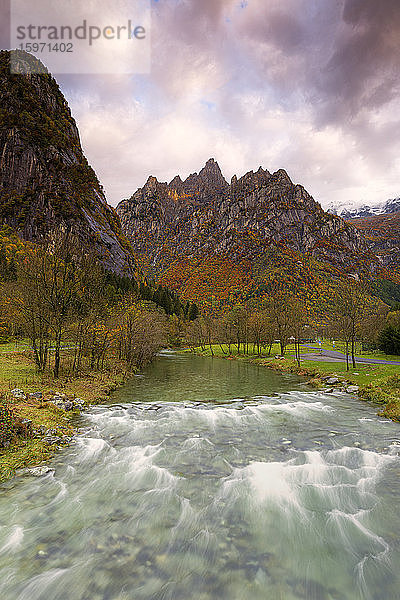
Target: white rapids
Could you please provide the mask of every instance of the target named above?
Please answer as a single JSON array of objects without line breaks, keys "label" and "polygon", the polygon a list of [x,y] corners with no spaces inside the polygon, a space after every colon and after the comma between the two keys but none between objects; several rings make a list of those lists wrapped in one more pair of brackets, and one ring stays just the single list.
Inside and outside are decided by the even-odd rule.
[{"label": "white rapids", "polygon": [[[186,360],[162,356],[156,364],[115,396],[116,405],[94,407],[84,417],[85,433],[51,463],[55,470],[40,478],[18,477],[0,488],[0,598],[7,600],[277,600],[395,600],[400,598],[399,519],[399,425],[377,419],[373,408],[349,396],[312,392],[296,379],[281,381],[273,374],[272,391],[268,372],[219,361],[211,375],[207,361],[190,357]],[[184,398],[170,398],[168,387],[179,389]],[[206,392],[201,388],[201,369],[207,370]]]}]

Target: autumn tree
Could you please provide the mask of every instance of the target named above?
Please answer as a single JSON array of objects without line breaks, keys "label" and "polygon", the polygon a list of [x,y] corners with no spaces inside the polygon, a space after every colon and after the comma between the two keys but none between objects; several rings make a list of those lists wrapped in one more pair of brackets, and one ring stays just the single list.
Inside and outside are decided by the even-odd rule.
[{"label": "autumn tree", "polygon": [[166,317],[161,310],[153,310],[146,304],[136,302],[134,298],[125,298],[118,307],[115,308],[114,315],[114,342],[119,350],[120,357],[124,360],[131,366],[137,366],[141,367],[148,363],[163,346],[166,340]]},{"label": "autumn tree", "polygon": [[[105,355],[110,345],[110,336],[108,329],[111,319],[112,307],[121,299],[119,284],[114,287],[113,282],[92,254],[87,254],[82,257],[76,276],[78,281],[74,321],[69,329],[68,340],[74,348],[74,354],[71,368],[72,372],[77,372],[81,369],[83,358],[87,357],[90,362],[90,368],[104,364]],[[131,290],[130,295],[135,294]]]},{"label": "autumn tree", "polygon": [[97,261],[75,241],[63,232],[53,237],[52,241],[41,245],[31,246],[17,265],[16,279],[6,286],[3,305],[8,312],[8,318],[18,324],[29,338],[32,346],[34,358],[39,371],[44,371],[49,361],[50,351],[54,351],[54,377],[58,377],[60,373],[62,346],[66,340],[74,349],[73,371],[79,367],[82,355],[88,343],[88,331],[92,322],[97,322],[103,317],[107,293],[104,283],[104,271]]},{"label": "autumn tree", "polygon": [[304,331],[309,321],[309,316],[303,303],[297,298],[293,298],[291,304],[291,309],[292,331],[294,339],[295,347],[295,358],[299,367],[300,367],[300,347],[301,341],[303,337]]},{"label": "autumn tree", "polygon": [[347,371],[349,368],[349,354],[350,352],[353,369],[356,365],[355,350],[357,340],[361,339],[364,332],[379,320],[380,309],[382,311],[382,302],[368,295],[367,288],[365,284],[354,279],[348,279],[344,281],[341,281],[337,287],[333,300],[333,310],[331,316],[331,330],[341,339],[345,342],[346,348],[346,359]]},{"label": "autumn tree", "polygon": [[293,309],[292,298],[290,294],[281,290],[271,291],[269,299],[266,303],[268,308],[267,309],[270,315],[271,322],[275,329],[277,339],[279,340],[281,355],[284,356],[288,340],[291,335],[293,327]]},{"label": "autumn tree", "polygon": [[243,305],[236,305],[233,309],[228,312],[226,316],[226,323],[229,324],[232,329],[235,333],[236,340],[235,341],[237,348],[237,353],[240,354],[241,345],[243,348],[243,353],[245,354],[247,350],[248,336],[248,322],[249,312],[247,308]]},{"label": "autumn tree", "polygon": [[271,349],[274,337],[274,328],[269,311],[264,309],[265,310],[255,310],[249,315],[248,322],[248,330],[251,341],[253,345],[253,354],[255,351],[256,347],[258,356],[262,355],[260,350],[268,344]]},{"label": "autumn tree", "polygon": [[203,321],[199,318],[194,321],[189,323],[187,326],[186,334],[186,338],[191,348],[194,350],[194,348],[199,347],[204,351],[206,348],[206,334]]}]

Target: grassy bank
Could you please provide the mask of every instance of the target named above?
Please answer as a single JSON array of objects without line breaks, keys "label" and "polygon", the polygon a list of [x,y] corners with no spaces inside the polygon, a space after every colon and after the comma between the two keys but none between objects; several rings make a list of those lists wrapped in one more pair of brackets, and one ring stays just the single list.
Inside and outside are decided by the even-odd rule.
[{"label": "grassy bank", "polygon": [[[342,382],[349,382],[359,387],[358,395],[360,399],[370,401],[379,405],[379,415],[389,418],[396,421],[400,421],[400,366],[396,365],[363,364],[359,363],[347,372],[345,363],[310,360],[301,360],[300,368],[292,358],[274,359],[275,355],[279,354],[279,349],[277,345],[273,345],[270,356],[266,351],[260,356],[253,354],[229,354],[227,345],[212,345],[212,351],[214,356],[232,360],[242,360],[267,367],[278,371],[294,373],[307,377],[312,385],[317,387],[323,385],[323,378],[329,376],[339,378],[339,386],[343,385]],[[211,349],[202,350],[196,347],[195,351],[198,355],[212,357]],[[376,358],[387,360],[400,360],[400,357],[387,356],[380,352]],[[295,350],[288,346],[288,356]],[[362,354],[366,357],[373,358],[376,356]]]},{"label": "grassy bank", "polygon": [[[67,438],[74,433],[72,423],[79,410],[66,411],[46,401],[57,393],[64,394],[69,398],[79,397],[88,405],[106,401],[111,392],[121,385],[129,375],[117,364],[112,365],[107,371],[90,373],[77,377],[64,377],[54,380],[50,374],[38,375],[29,353],[2,352],[0,358],[0,394],[19,421],[26,419],[32,422],[33,431],[42,431],[42,436],[37,438],[18,436],[14,437],[8,448],[0,448],[0,482],[12,476],[18,468],[38,465],[49,459],[59,448],[59,444],[49,444],[43,439],[47,430],[54,430],[54,435]],[[16,399],[10,392],[17,388],[23,390],[27,399]],[[43,400],[29,397],[29,393],[42,392]]]}]

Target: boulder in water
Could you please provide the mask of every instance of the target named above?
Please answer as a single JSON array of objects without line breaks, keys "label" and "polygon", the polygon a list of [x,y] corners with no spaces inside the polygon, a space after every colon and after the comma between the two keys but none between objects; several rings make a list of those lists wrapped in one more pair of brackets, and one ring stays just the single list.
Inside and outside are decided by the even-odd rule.
[{"label": "boulder in water", "polygon": [[51,468],[46,465],[35,467],[24,469],[24,473],[31,475],[35,477],[40,477],[49,473],[54,472],[54,469]]}]

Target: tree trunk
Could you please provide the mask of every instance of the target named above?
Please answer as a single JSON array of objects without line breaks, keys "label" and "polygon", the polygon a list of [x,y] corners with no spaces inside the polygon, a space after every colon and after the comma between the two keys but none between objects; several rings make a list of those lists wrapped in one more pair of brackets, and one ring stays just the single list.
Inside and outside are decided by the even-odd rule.
[{"label": "tree trunk", "polygon": [[353,336],[351,344],[351,349],[352,363],[354,369],[356,367],[355,354],[355,340]]},{"label": "tree trunk", "polygon": [[56,337],[55,344],[55,352],[54,373],[54,377],[57,378],[59,377],[60,363],[60,356],[61,340],[62,336],[61,332],[59,332]]},{"label": "tree trunk", "polygon": [[36,339],[31,339],[31,343],[33,348],[35,361],[37,367],[40,372],[41,370],[41,362],[40,357],[37,346]]},{"label": "tree trunk", "polygon": [[296,356],[298,367],[300,367],[300,344],[298,340],[295,340],[295,346],[296,352],[295,350]]},{"label": "tree trunk", "polygon": [[208,342],[212,358],[213,356],[214,358],[214,354],[212,346],[212,341],[210,335],[208,338]]}]

